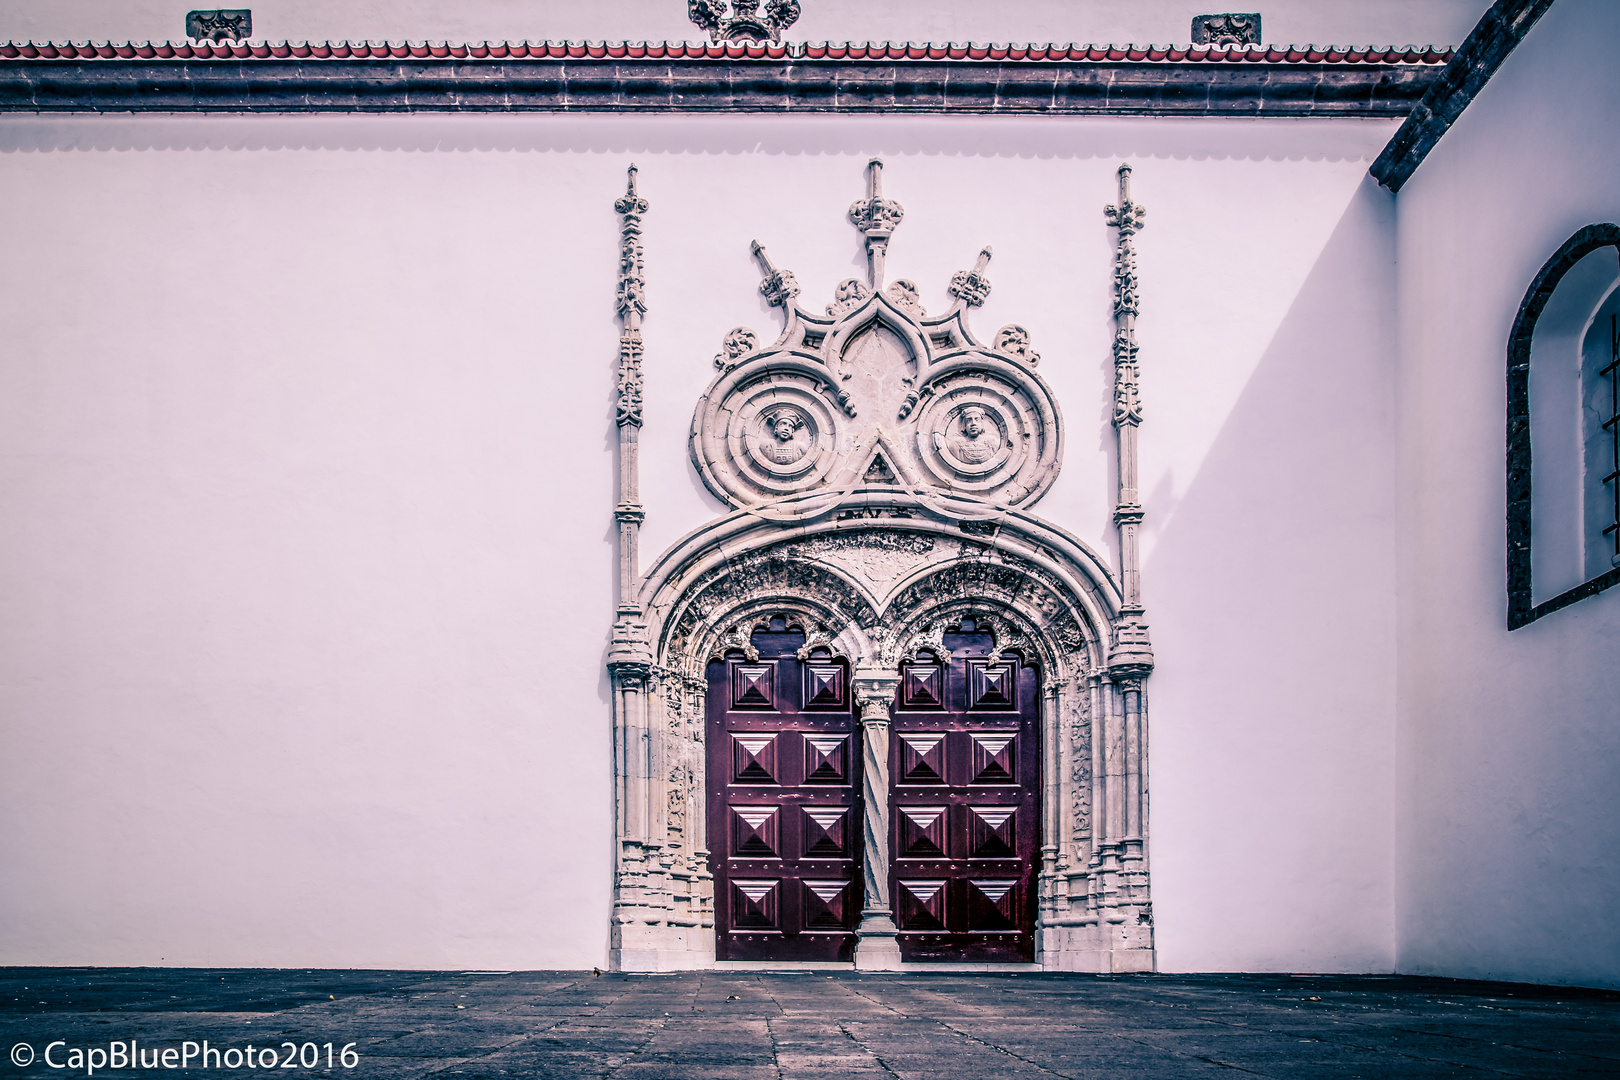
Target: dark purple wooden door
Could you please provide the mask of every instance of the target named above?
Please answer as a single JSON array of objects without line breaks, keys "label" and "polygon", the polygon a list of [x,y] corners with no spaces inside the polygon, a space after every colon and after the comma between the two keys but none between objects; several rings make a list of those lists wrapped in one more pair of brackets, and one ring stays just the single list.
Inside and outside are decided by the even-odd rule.
[{"label": "dark purple wooden door", "polygon": [[707,723],[710,867],[714,875],[717,960],[852,961],[862,897],[861,864],[860,738],[852,713],[848,665],[823,653],[802,661],[796,655],[806,639],[776,620],[770,632],[756,632],[751,642],[760,655],[755,663],[738,651],[708,666]]},{"label": "dark purple wooden door", "polygon": [[904,665],[892,717],[891,778],[891,889],[902,957],[907,961],[1033,962],[1039,834],[1040,786],[1039,687],[1036,669],[1012,656],[991,663],[992,636],[963,623],[959,631],[944,634],[944,655],[922,654],[918,662]]}]

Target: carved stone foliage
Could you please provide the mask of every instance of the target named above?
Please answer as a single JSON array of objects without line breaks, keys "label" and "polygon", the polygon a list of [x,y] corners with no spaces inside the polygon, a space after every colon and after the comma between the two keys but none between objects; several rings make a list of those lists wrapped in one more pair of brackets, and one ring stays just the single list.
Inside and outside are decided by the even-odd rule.
[{"label": "carved stone foliage", "polygon": [[759,0],[731,0],[729,13],[725,0],[688,0],[688,10],[691,21],[708,32],[713,40],[780,41],[782,31],[799,19],[800,7],[798,0],[767,0],[761,13]]},{"label": "carved stone foliage", "polygon": [[1257,13],[1220,13],[1194,16],[1191,26],[1191,43],[1224,46],[1237,46],[1261,43],[1261,15]]},{"label": "carved stone foliage", "polygon": [[1063,698],[1065,707],[1063,717],[1070,749],[1070,838],[1074,850],[1078,850],[1089,841],[1092,830],[1092,759],[1090,747],[1093,736],[1091,698],[1088,686],[1082,683],[1070,688]]},{"label": "carved stone foliage", "polygon": [[777,268],[756,241],[752,248],[765,274],[760,291],[784,312],[785,325],[777,342],[761,349],[742,327],[732,331],[715,363],[721,369],[695,412],[690,441],[692,459],[709,490],[736,508],[747,507],[776,520],[805,520],[830,511],[867,485],[898,485],[932,507],[968,519],[1035,502],[1055,480],[1061,463],[1061,421],[1055,397],[1032,369],[1039,358],[1022,326],[1005,326],[988,345],[975,338],[966,315],[989,294],[987,246],[972,271],[958,271],[951,280],[952,306],[941,317],[927,317],[918,285],[904,278],[882,285],[882,265],[889,238],[904,216],[898,203],[881,195],[878,163],[872,163],[871,191],[848,214],[869,245],[870,279],[839,282],[823,316],[800,304],[793,275]]},{"label": "carved stone foliage", "polygon": [[790,613],[811,638],[806,648],[824,644],[851,660],[893,667],[940,631],[941,622],[972,616],[993,633],[997,651],[1019,652],[1057,679],[1089,670],[1105,629],[1092,629],[1082,601],[1056,576],[1026,559],[1003,552],[991,553],[972,541],[951,541],[915,528],[873,526],[788,539],[716,565],[689,583],[664,617],[660,661],[673,670],[699,665],[731,648],[749,652],[748,635],[771,615]]},{"label": "carved stone foliage", "polygon": [[992,287],[991,282],[984,272],[992,255],[992,249],[987,245],[980,253],[976,266],[971,270],[958,271],[953,275],[948,292],[970,307],[982,306],[987,299]]},{"label": "carved stone foliage", "polygon": [[639,325],[640,316],[646,312],[646,302],[643,251],[641,241],[641,216],[650,208],[647,201],[636,192],[636,168],[632,165],[628,171],[626,194],[615,203],[615,209],[622,217],[617,307],[624,324],[620,339],[617,408],[617,425],[633,424],[639,427],[642,422],[642,365],[643,345]]},{"label": "carved stone foliage", "polygon": [[1014,650],[1044,667],[1047,677],[1067,677],[1090,666],[1085,646],[1094,639],[1082,629],[1076,599],[1054,578],[1026,560],[1004,554],[996,559],[956,559],[906,587],[885,605],[884,620],[893,630],[880,647],[879,660],[890,665],[915,657],[916,650],[935,640],[946,622],[968,616],[984,623],[995,637],[997,653]]},{"label": "carved stone foliage", "polygon": [[1039,363],[1040,355],[1032,350],[1030,343],[1030,334],[1024,327],[1014,324],[1009,324],[1001,328],[997,333],[994,345],[995,351],[1033,365]]},{"label": "carved stone foliage", "polygon": [[737,365],[740,358],[758,349],[758,337],[751,328],[740,326],[734,328],[725,335],[722,344],[722,351],[714,359],[715,366],[723,371]]},{"label": "carved stone foliage", "polygon": [[252,18],[250,9],[215,9],[211,10],[193,10],[186,14],[186,36],[192,40],[237,41],[246,40],[252,36]]},{"label": "carved stone foliage", "polygon": [[1122,164],[1120,171],[1121,202],[1104,207],[1105,221],[1119,230],[1114,272],[1115,295],[1114,310],[1117,326],[1113,349],[1115,364],[1115,391],[1114,422],[1116,426],[1139,424],[1142,419],[1134,319],[1140,314],[1138,284],[1133,237],[1145,224],[1146,208],[1130,200],[1130,167]]},{"label": "carved stone foliage", "polygon": [[783,548],[744,554],[704,573],[684,590],[680,601],[666,618],[661,653],[671,666],[699,663],[727,647],[746,648],[746,631],[740,641],[724,638],[752,615],[774,608],[786,608],[835,635],[852,625],[859,628],[874,626],[878,617],[869,599],[839,572]]},{"label": "carved stone foliage", "polygon": [[793,545],[793,549],[816,561],[824,561],[846,570],[854,577],[869,582],[877,591],[928,562],[935,554],[937,542],[934,536],[907,531],[885,530],[861,530],[820,535]]}]

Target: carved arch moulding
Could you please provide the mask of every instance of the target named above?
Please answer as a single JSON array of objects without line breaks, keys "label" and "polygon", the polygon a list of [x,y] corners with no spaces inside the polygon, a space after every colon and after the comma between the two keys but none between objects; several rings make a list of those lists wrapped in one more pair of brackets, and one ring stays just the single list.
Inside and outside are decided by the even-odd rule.
[{"label": "carved arch moulding", "polygon": [[[992,635],[994,658],[1016,656],[1038,671],[1042,769],[1036,961],[1047,970],[1150,971],[1154,962],[1144,817],[1146,625],[1118,576],[1093,549],[1029,510],[1055,481],[1062,463],[1062,418],[1027,329],[1012,324],[980,339],[968,318],[990,293],[990,247],[949,279],[950,308],[930,317],[910,279],[884,280],[888,247],[905,211],[882,191],[882,163],[870,163],[865,193],[846,212],[866,248],[867,274],[835,284],[824,308],[802,304],[800,284],[754,243],[764,298],[782,314],[774,341],[746,326],[724,334],[713,380],[694,410],[689,453],[702,480],[732,511],[686,535],[642,574],[624,577],[611,658],[618,799],[618,836],[610,964],[623,971],[697,967],[715,963],[715,901],[706,816],[705,673],[711,660],[757,657],[751,637],[772,626],[803,633],[801,656],[832,657],[849,665],[865,739],[886,746],[889,704],[901,667],[965,624]],[[895,967],[894,924],[869,904],[861,918],[856,966]],[[634,436],[621,439],[621,522],[641,518],[622,512],[634,487]],[[867,836],[875,834],[869,794]]]}]

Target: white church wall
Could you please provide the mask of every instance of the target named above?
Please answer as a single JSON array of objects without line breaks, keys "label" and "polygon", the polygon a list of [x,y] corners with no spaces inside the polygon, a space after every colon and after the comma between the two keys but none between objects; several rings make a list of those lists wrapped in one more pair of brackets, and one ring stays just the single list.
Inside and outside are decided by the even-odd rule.
[{"label": "white church wall", "polygon": [[1505,627],[1504,366],[1508,334],[1525,291],[1541,266],[1576,229],[1591,223],[1620,221],[1620,197],[1613,183],[1620,161],[1614,121],[1620,98],[1603,45],[1620,33],[1620,9],[1602,0],[1560,0],[1536,25],[1398,195],[1402,359],[1401,514],[1399,961],[1402,972],[1620,986],[1620,927],[1612,900],[1620,889],[1620,788],[1618,783],[1620,595],[1613,591],[1582,601],[1509,633]]},{"label": "white church wall", "polygon": [[[613,833],[605,652],[612,602],[615,199],[634,160],[648,211],[643,563],[720,510],[686,461],[686,430],[725,330],[774,330],[747,247],[757,237],[814,298],[857,271],[859,239],[843,216],[874,153],[907,217],[890,247],[889,275],[916,279],[929,309],[987,242],[995,289],[974,326],[1026,325],[1068,422],[1064,474],[1036,512],[1106,551],[1109,512],[1110,236],[1100,212],[1127,157],[1142,204],[1145,591],[1159,655],[1152,696],[1151,852],[1162,968],[1380,970],[1391,967],[1391,353],[1365,347],[1388,336],[1390,209],[1363,178],[1391,123],[1235,121],[217,117],[9,119],[0,127],[0,216],[16,258],[0,268],[8,348],[0,359],[0,737],[12,772],[3,803],[0,954],[7,963],[582,967],[605,957]],[[1263,872],[1264,903],[1240,891]]]},{"label": "white church wall", "polygon": [[[700,40],[705,36],[687,17],[685,0],[596,0],[587,4],[540,0],[466,0],[453,4],[429,0],[243,0],[253,14],[255,38],[277,40],[631,40]],[[995,2],[892,0],[878,5],[852,0],[804,0],[800,18],[787,30],[787,40],[963,42],[1187,43],[1192,19],[1211,10],[1202,0],[1133,0],[1129,3],[1022,0]],[[1458,44],[1489,5],[1487,0],[1335,0],[1274,0],[1260,5],[1265,41],[1278,44],[1397,45]],[[159,40],[184,38],[184,8],[154,0],[3,0],[0,4],[0,40]]]},{"label": "white church wall", "polygon": [[[1356,167],[1320,171],[1317,195],[1324,212],[1308,223],[1263,212],[1258,236],[1290,236],[1286,246],[1259,241],[1225,268],[1206,267],[1202,285],[1227,318],[1158,352],[1144,345],[1144,372],[1161,370],[1173,405],[1199,409],[1198,382],[1217,379],[1238,393],[1208,413],[1220,428],[1173,495],[1169,474],[1143,484],[1150,520],[1162,520],[1143,574],[1159,663],[1151,685],[1155,911],[1162,970],[1393,971],[1394,496],[1393,232],[1392,199]],[[1290,270],[1280,318],[1260,320],[1268,259],[1299,260]],[[1176,426],[1160,409],[1144,425],[1145,442],[1163,441]],[[1241,351],[1253,369],[1240,381],[1228,381],[1226,355]]]}]

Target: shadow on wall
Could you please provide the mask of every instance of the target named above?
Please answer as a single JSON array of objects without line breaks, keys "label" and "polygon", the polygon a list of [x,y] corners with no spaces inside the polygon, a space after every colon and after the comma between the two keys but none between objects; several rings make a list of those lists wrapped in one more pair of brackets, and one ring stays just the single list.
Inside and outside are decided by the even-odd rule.
[{"label": "shadow on wall", "polygon": [[[1145,597],[1159,665],[1151,681],[1151,853],[1161,970],[1299,970],[1386,972],[1394,967],[1393,844],[1395,665],[1394,235],[1392,198],[1368,177],[1357,190],[1144,567]],[[1150,413],[1142,439],[1155,439]],[[1150,520],[1166,511],[1149,504]]]},{"label": "shadow on wall", "polygon": [[[1211,121],[1199,118],[1112,119],[1099,117],[989,118],[882,116],[869,118],[761,115],[667,115],[654,118],[611,115],[475,115],[332,116],[49,116],[9,117],[0,138],[0,153],[117,150],[269,150],[300,149],[441,152],[489,151],[566,153],[845,155],[866,136],[895,155],[1082,159],[1141,158],[1208,160],[1371,161],[1398,126],[1395,121],[1289,119],[1287,139],[1278,139],[1275,119]],[[1352,126],[1365,134],[1360,140],[1344,137]]]}]

